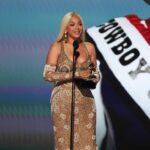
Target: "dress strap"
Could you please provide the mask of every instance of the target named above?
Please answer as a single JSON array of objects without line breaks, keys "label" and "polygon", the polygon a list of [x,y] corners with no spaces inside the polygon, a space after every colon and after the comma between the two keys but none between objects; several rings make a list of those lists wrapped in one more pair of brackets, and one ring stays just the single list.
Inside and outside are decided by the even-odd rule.
[{"label": "dress strap", "polygon": [[61,42],[61,53],[65,54],[64,53],[64,44],[62,40]]},{"label": "dress strap", "polygon": [[87,57],[88,60],[90,57],[88,49],[84,41],[83,44],[84,45]]},{"label": "dress strap", "polygon": [[63,42],[60,42],[61,49],[60,54],[58,58],[58,64],[61,63],[63,54]]},{"label": "dress strap", "polygon": [[66,56],[64,49],[64,44],[62,40],[61,43],[61,55],[62,57]]}]

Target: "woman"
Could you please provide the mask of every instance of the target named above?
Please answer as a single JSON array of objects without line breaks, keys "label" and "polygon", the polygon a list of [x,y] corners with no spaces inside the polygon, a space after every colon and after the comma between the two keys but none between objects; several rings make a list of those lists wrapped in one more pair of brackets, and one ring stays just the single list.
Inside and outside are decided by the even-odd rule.
[{"label": "woman", "polygon": [[49,50],[43,74],[45,80],[53,82],[55,86],[51,95],[51,106],[53,125],[55,141],[55,150],[70,150],[70,139],[71,119],[71,115],[72,89],[73,59],[73,50],[74,52],[73,43],[76,39],[79,44],[77,51],[79,55],[76,60],[75,83],[75,98],[74,117],[73,150],[96,150],[96,115],[95,102],[92,94],[89,87],[84,85],[89,85],[89,81],[95,84],[99,81],[100,76],[98,71],[96,68],[96,54],[94,46],[88,42],[84,42],[84,30],[83,23],[82,19],[80,15],[74,12],[69,12],[63,17],[60,32],[56,41],[52,45]]}]

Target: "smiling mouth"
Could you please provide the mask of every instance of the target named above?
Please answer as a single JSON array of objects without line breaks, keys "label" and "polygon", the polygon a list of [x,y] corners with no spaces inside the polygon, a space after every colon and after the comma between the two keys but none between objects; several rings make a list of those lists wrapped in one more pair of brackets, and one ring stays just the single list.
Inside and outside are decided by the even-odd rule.
[{"label": "smiling mouth", "polygon": [[80,34],[82,32],[78,31],[74,31],[75,34]]}]

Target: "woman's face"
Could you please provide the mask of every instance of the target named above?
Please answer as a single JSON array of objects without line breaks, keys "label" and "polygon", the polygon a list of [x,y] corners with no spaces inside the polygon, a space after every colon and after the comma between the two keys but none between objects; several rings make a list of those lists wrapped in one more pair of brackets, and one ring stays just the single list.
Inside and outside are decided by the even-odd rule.
[{"label": "woman's face", "polygon": [[77,39],[80,38],[81,34],[83,30],[83,26],[81,21],[77,16],[73,16],[70,21],[68,25],[66,30],[67,30],[68,39],[69,38]]}]

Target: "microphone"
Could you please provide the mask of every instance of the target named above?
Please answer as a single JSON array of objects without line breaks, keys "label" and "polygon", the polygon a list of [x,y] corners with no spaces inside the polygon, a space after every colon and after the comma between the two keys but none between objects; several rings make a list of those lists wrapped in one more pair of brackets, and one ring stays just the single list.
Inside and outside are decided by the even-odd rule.
[{"label": "microphone", "polygon": [[71,109],[71,120],[70,127],[71,125],[70,138],[70,150],[71,150],[75,149],[73,148],[74,138],[74,116],[75,102],[75,94],[76,96],[75,91],[75,83],[76,85],[75,80],[76,65],[76,62],[78,55],[79,57],[79,52],[77,50],[79,46],[79,44],[78,40],[75,40],[73,43],[73,66],[72,81],[72,94]]},{"label": "microphone", "polygon": [[75,50],[77,50],[79,46],[79,44],[78,40],[75,40],[73,43],[74,50],[73,54],[76,58],[79,57],[79,52]]},{"label": "microphone", "polygon": [[78,49],[79,45],[78,39],[77,41],[76,39],[73,43],[74,50]]}]

